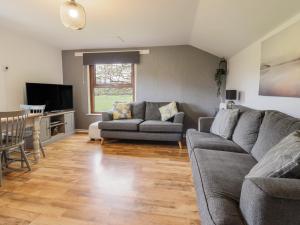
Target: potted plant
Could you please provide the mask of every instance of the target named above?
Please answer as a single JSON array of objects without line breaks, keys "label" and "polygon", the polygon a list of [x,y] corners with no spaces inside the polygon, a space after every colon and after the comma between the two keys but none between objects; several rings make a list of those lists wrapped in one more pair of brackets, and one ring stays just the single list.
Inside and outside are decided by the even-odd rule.
[{"label": "potted plant", "polygon": [[217,96],[221,98],[221,102],[223,102],[223,98],[222,98],[224,86],[226,81],[227,71],[227,62],[225,58],[222,58],[219,63],[219,66],[217,70],[216,69],[215,77],[215,81],[217,85]]}]

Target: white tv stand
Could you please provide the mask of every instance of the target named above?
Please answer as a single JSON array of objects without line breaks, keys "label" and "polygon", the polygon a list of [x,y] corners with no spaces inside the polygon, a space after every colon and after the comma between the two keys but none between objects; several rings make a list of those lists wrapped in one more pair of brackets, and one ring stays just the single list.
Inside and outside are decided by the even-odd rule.
[{"label": "white tv stand", "polygon": [[72,134],[75,133],[75,128],[74,115],[75,111],[60,111],[56,112],[51,112],[47,114],[46,114],[41,118],[40,131],[40,136],[41,142],[45,145],[51,143],[52,143]]}]

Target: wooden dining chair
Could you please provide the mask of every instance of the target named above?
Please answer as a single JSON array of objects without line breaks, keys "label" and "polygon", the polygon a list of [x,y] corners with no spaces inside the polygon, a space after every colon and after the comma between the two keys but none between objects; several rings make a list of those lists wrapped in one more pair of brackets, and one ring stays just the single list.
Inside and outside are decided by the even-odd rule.
[{"label": "wooden dining chair", "polygon": [[[2,183],[2,170],[4,163],[7,168],[9,163],[16,161],[21,161],[21,163],[25,162],[29,171],[31,170],[30,165],[25,153],[24,146],[24,136],[26,125],[27,115],[26,111],[22,110],[23,111],[0,112],[0,152],[1,156],[0,165],[0,186]],[[20,158],[11,159],[9,155],[12,151],[16,151],[20,153]]]},{"label": "wooden dining chair", "polygon": [[[44,105],[20,105],[20,109],[27,111],[28,114],[38,114],[43,115],[46,106]],[[25,139],[29,138],[33,136],[33,133],[32,128],[29,128],[25,130],[25,136],[24,134]],[[39,143],[40,149],[44,158],[46,157],[45,152],[41,141],[39,138]],[[25,151],[26,154],[29,155],[32,153],[30,152]]]}]

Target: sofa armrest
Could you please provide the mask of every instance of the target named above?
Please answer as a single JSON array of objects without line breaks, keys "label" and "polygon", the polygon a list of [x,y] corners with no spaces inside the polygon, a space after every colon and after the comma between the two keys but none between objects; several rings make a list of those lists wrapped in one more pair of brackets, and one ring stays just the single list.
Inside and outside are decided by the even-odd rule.
[{"label": "sofa armrest", "polygon": [[198,122],[198,131],[202,132],[209,133],[210,131],[211,126],[214,120],[214,117],[199,117]]},{"label": "sofa armrest", "polygon": [[240,201],[240,208],[245,220],[248,225],[289,225],[300,224],[300,179],[270,178],[247,178],[243,183]]},{"label": "sofa armrest", "polygon": [[113,113],[111,112],[103,112],[102,115],[102,121],[109,121],[113,120]]},{"label": "sofa armrest", "polygon": [[174,117],[173,123],[174,122],[175,123],[179,123],[183,124],[184,116],[184,112],[178,112]]}]

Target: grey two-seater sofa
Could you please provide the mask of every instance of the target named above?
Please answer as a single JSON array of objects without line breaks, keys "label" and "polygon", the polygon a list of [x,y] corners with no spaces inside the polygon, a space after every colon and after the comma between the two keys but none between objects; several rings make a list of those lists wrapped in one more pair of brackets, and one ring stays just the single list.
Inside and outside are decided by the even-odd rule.
[{"label": "grey two-seater sofa", "polygon": [[[158,109],[162,106],[169,104],[169,102],[140,102],[136,103],[131,103],[131,109],[132,119],[113,120],[112,112],[106,112],[102,114],[102,120],[99,124],[99,129],[101,129],[101,136],[103,139],[123,139],[140,140],[163,141],[174,141],[178,142],[180,148],[182,147],[181,143],[183,132],[183,126],[184,112],[178,112],[171,120],[167,121],[161,121],[161,115]],[[179,108],[179,103],[177,103],[177,108]]]},{"label": "grey two-seater sofa", "polygon": [[300,224],[300,179],[272,178],[244,178],[251,169],[265,154],[271,148],[286,136],[296,130],[300,130],[300,120],[276,111],[259,111],[246,108],[240,108],[240,115],[231,140],[226,140],[209,132],[214,118],[199,118],[199,130],[195,130],[191,129],[187,131],[187,142],[190,160],[191,160],[193,177],[195,186],[202,225],[293,225]]}]

